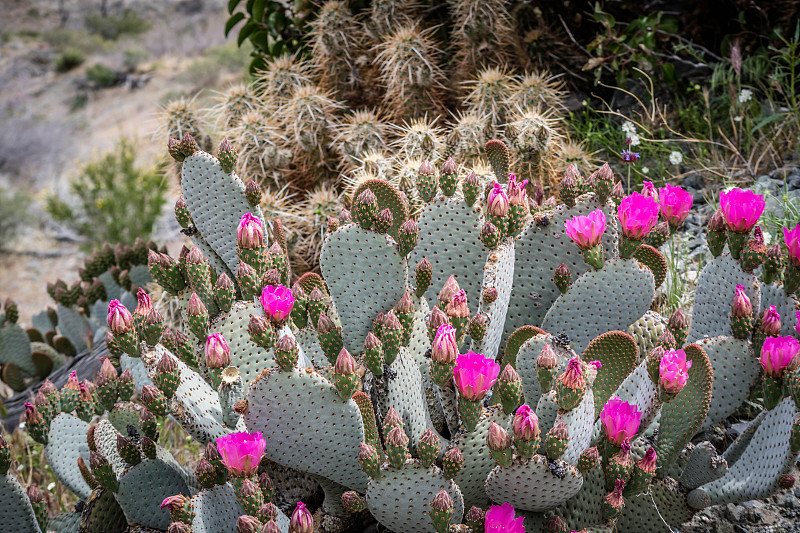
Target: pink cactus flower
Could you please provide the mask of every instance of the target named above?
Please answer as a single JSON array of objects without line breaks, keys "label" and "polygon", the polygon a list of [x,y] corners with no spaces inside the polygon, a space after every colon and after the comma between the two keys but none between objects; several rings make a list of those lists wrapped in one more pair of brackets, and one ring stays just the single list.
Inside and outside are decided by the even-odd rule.
[{"label": "pink cactus flower", "polygon": [[538,418],[533,410],[527,405],[523,404],[517,408],[514,418],[513,427],[514,433],[517,438],[526,441],[533,440],[539,437],[541,432],[538,422]]},{"label": "pink cactus flower", "polygon": [[642,181],[642,190],[641,194],[646,197],[655,199],[654,200],[658,203],[660,200],[658,191],[655,187],[653,183],[649,181]]},{"label": "pink cactus flower", "polygon": [[160,505],[161,510],[165,507],[172,511],[181,509],[186,502],[187,498],[181,494],[177,494],[179,495],[170,496],[164,499]]},{"label": "pink cactus flower", "polygon": [[764,342],[762,347],[760,361],[762,367],[767,375],[776,378],[780,378],[786,368],[792,366],[797,355],[800,350],[800,342],[792,336],[784,336],[782,337],[767,337]]},{"label": "pink cactus flower", "polygon": [[453,370],[455,382],[461,396],[470,401],[481,401],[496,382],[500,372],[500,365],[494,361],[470,350],[467,354],[458,355],[455,366]]},{"label": "pink cactus flower", "polygon": [[237,242],[240,247],[246,249],[257,249],[264,247],[264,236],[263,225],[259,218],[250,213],[246,213],[241,219],[237,231]]},{"label": "pink cactus flower", "polygon": [[586,364],[593,366],[594,366],[596,370],[598,370],[602,368],[602,362],[595,360],[596,361],[591,361]]},{"label": "pink cactus flower", "polygon": [[765,202],[764,197],[749,190],[744,190],[734,187],[731,191],[720,193],[720,201],[721,207],[725,221],[729,230],[737,233],[744,233],[749,232],[756,223],[763,212],[765,207]]},{"label": "pink cactus flower", "polygon": [[735,294],[732,306],[732,315],[735,317],[747,317],[751,315],[753,311],[752,309],[752,305],[743,285],[738,284],[735,290]]},{"label": "pink cactus flower", "polygon": [[795,326],[795,329],[799,335],[800,333],[800,311],[796,311],[796,316],[797,322]]},{"label": "pink cactus flower", "polygon": [[659,190],[659,198],[662,214],[670,226],[676,227],[683,223],[688,216],[689,212],[693,205],[693,196],[680,187],[667,184]]},{"label": "pink cactus flower", "polygon": [[780,315],[777,311],[775,305],[770,305],[763,313],[761,319],[760,328],[762,332],[769,336],[775,336],[780,335],[781,329],[782,327],[780,319]]},{"label": "pink cactus flower", "polygon": [[620,447],[625,440],[630,441],[635,435],[638,430],[641,419],[641,414],[636,405],[623,401],[620,398],[614,397],[607,401],[600,415],[600,419],[604,429],[606,437],[609,441]]},{"label": "pink cactus flower", "polygon": [[123,335],[129,331],[133,326],[133,318],[131,314],[127,309],[120,301],[115,299],[109,303],[107,314],[107,321],[109,328],[114,335]]},{"label": "pink cactus flower", "polygon": [[602,210],[598,209],[586,216],[576,216],[565,222],[566,233],[577,245],[582,250],[586,250],[599,245],[606,227],[606,215]]},{"label": "pink cactus flower", "polygon": [[431,359],[436,362],[444,364],[454,364],[458,355],[458,347],[455,336],[456,330],[451,326],[447,324],[442,324],[437,331],[433,343],[431,351]]},{"label": "pink cactus flower", "polygon": [[266,314],[274,323],[279,324],[286,320],[290,314],[295,301],[295,299],[290,289],[282,285],[274,286],[269,284],[263,289],[260,300]]},{"label": "pink cactus flower", "polygon": [[497,217],[504,217],[508,215],[509,209],[509,199],[506,193],[498,182],[494,182],[493,187],[489,194],[488,198],[487,209],[490,214]]},{"label": "pink cactus flower", "polygon": [[507,502],[501,505],[494,505],[489,508],[485,515],[485,533],[525,533],[525,529],[523,523],[524,517],[515,518],[515,509]]},{"label": "pink cactus flower", "polygon": [[525,187],[528,183],[528,180],[523,180],[517,183],[515,174],[510,174],[507,186],[509,204],[512,205],[527,206],[527,195]]},{"label": "pink cactus flower", "polygon": [[628,239],[639,240],[644,238],[653,228],[658,223],[659,205],[655,199],[651,197],[647,197],[641,194],[636,192],[624,198],[618,207],[618,217],[622,231]]},{"label": "pink cactus flower", "polygon": [[206,364],[209,368],[218,369],[225,368],[230,365],[231,359],[230,347],[221,333],[215,333],[208,336],[205,347],[205,358]]},{"label": "pink cactus flower", "polygon": [[237,477],[249,477],[255,474],[264,453],[266,442],[261,432],[250,433],[244,432],[235,432],[216,439],[217,448],[225,465],[232,474]]},{"label": "pink cactus flower", "polygon": [[789,262],[792,266],[800,268],[800,223],[794,229],[790,230],[785,227],[783,228],[784,242],[788,250]]},{"label": "pink cactus flower", "polygon": [[673,394],[678,394],[685,386],[689,377],[688,372],[692,365],[692,361],[687,361],[687,357],[685,351],[681,349],[679,350],[667,350],[662,357],[659,367],[660,383],[663,389],[667,392]]}]

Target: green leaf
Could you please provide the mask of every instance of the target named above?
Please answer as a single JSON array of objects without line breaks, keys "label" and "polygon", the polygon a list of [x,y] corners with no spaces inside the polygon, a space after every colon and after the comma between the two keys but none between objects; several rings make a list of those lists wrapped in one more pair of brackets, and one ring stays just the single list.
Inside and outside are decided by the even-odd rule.
[{"label": "green leaf", "polygon": [[676,78],[674,64],[667,62],[662,65],[662,72],[664,81],[669,84],[673,84],[677,82]]},{"label": "green leaf", "polygon": [[[227,37],[229,33],[235,25],[245,18],[245,14],[238,12],[229,18],[225,26],[225,36]],[[237,1],[239,0],[234,0]]]},{"label": "green leaf", "polygon": [[760,120],[752,129],[752,133],[754,133],[765,126],[770,124],[774,122],[778,122],[783,120],[786,118],[785,114],[778,113],[771,115],[767,116]]},{"label": "green leaf", "polygon": [[263,22],[266,9],[265,8],[266,0],[255,0],[253,6],[252,15],[253,19],[257,22]]},{"label": "green leaf", "polygon": [[237,45],[241,46],[244,42],[259,26],[253,20],[249,20],[242,28],[239,33],[237,41]]},{"label": "green leaf", "polygon": [[238,5],[241,1],[242,0],[229,0],[228,3],[228,10],[229,14],[233,14],[234,11]]}]

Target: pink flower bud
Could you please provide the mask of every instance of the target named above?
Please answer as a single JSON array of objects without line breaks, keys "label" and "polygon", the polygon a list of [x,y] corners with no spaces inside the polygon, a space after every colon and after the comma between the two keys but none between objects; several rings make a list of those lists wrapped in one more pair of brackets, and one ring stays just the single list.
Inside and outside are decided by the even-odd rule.
[{"label": "pink flower bud", "polygon": [[458,347],[455,336],[456,329],[447,324],[442,324],[438,329],[432,345],[431,356],[433,361],[444,364],[450,364],[455,363],[458,355]]},{"label": "pink flower bud", "polygon": [[67,383],[63,386],[65,388],[77,391],[80,389],[76,371],[74,370],[69,374]]},{"label": "pink flower bud", "polygon": [[617,479],[615,482],[615,486],[614,490],[606,495],[606,500],[609,505],[617,509],[621,507],[624,503],[623,492],[625,484],[623,480]]},{"label": "pink flower bud", "polygon": [[536,362],[537,366],[541,368],[550,370],[557,367],[558,363],[558,359],[550,344],[545,344],[540,353],[538,357]]},{"label": "pink flower bud", "polygon": [[305,504],[301,502],[297,502],[296,508],[292,514],[289,527],[289,533],[313,533],[314,523],[312,515],[306,508]]},{"label": "pink flower bud", "polygon": [[764,210],[765,206],[765,201],[764,197],[749,190],[744,190],[734,187],[731,191],[720,193],[720,203],[723,216],[729,230],[738,233],[744,233],[750,231],[757,222]]},{"label": "pink flower bud", "polygon": [[25,412],[25,421],[26,425],[32,426],[38,424],[44,419],[37,409],[33,404],[29,402],[25,402],[24,406]]},{"label": "pink flower bud", "polygon": [[191,296],[187,305],[187,314],[190,316],[200,316],[204,315],[208,313],[207,309],[197,294],[193,292]]},{"label": "pink flower bud", "polygon": [[250,213],[245,213],[241,219],[237,231],[237,243],[240,248],[247,249],[257,249],[264,247],[264,233],[262,223],[259,218]]},{"label": "pink flower bud", "polygon": [[515,509],[507,502],[500,505],[494,505],[489,508],[485,515],[485,531],[488,533],[525,533],[524,521],[524,517],[515,518]]},{"label": "pink flower bud", "polygon": [[135,310],[135,314],[146,317],[152,309],[151,299],[147,293],[140,287],[137,293],[137,306]]},{"label": "pink flower bud", "polygon": [[489,194],[487,208],[489,214],[498,217],[504,217],[508,215],[509,209],[509,199],[502,187],[499,183],[494,182],[493,187]]},{"label": "pink flower bud", "polygon": [[438,296],[439,300],[446,304],[450,302],[455,294],[460,290],[460,288],[455,278],[452,274],[447,280],[443,286]]},{"label": "pink flower bud", "polygon": [[407,446],[409,441],[408,437],[404,431],[399,425],[392,428],[389,432],[386,438],[386,441],[388,445],[394,446],[398,447]]},{"label": "pink flower bud", "polygon": [[800,268],[800,223],[794,229],[790,230],[784,226],[783,230],[784,238],[784,243],[788,251],[789,262],[792,266]]},{"label": "pink flower bud", "polygon": [[295,299],[290,289],[282,285],[274,286],[269,284],[263,289],[260,300],[266,314],[274,323],[279,324],[286,320],[290,314],[294,304]]},{"label": "pink flower bud", "polygon": [[789,336],[782,337],[767,337],[764,342],[762,347],[760,361],[762,367],[767,375],[776,378],[781,377],[785,370],[792,365],[800,349],[800,344],[797,339]]},{"label": "pink flower bud", "polygon": [[120,301],[115,299],[109,303],[107,315],[107,322],[110,330],[116,335],[123,335],[130,331],[133,326],[133,317],[124,305]]},{"label": "pink flower bud", "polygon": [[641,240],[651,231],[658,221],[659,206],[654,198],[644,196],[635,192],[622,200],[618,208],[618,218],[623,234],[630,239],[637,240]]},{"label": "pink flower bud", "polygon": [[525,187],[528,183],[528,180],[517,182],[515,174],[510,174],[507,186],[508,196],[508,200],[510,205],[522,206],[527,207],[527,195]]},{"label": "pink flower bud", "polygon": [[439,308],[438,306],[434,306],[431,312],[428,325],[436,331],[438,331],[438,328],[445,324],[449,325],[449,319],[446,313]]},{"label": "pink flower bud", "polygon": [[513,383],[521,381],[521,379],[519,375],[516,371],[510,364],[506,364],[499,376],[498,380],[502,382],[509,383]]},{"label": "pink flower bud", "polygon": [[508,448],[511,444],[511,438],[505,430],[494,422],[491,422],[488,432],[486,442],[489,448],[494,451],[500,451]]},{"label": "pink flower bud", "polygon": [[638,430],[641,419],[641,414],[636,405],[625,402],[616,397],[612,397],[605,405],[600,415],[600,419],[607,439],[620,447],[623,441],[632,439]]},{"label": "pink flower bud", "polygon": [[687,361],[685,350],[680,350],[667,350],[662,357],[659,366],[659,381],[662,388],[667,392],[673,394],[678,394],[685,386],[688,380],[688,372],[692,365],[692,361]]},{"label": "pink flower bud", "polygon": [[356,374],[356,361],[348,351],[343,347],[338,356],[334,366],[334,373],[342,375]]},{"label": "pink flower bud", "polygon": [[462,289],[455,293],[446,308],[446,312],[448,316],[460,318],[465,318],[469,317],[469,308],[467,303],[466,292]]},{"label": "pink flower bud", "polygon": [[453,502],[446,490],[442,489],[439,493],[437,493],[430,504],[432,509],[442,512],[447,511],[453,508]]},{"label": "pink flower bud", "polygon": [[655,187],[653,183],[649,181],[642,181],[642,190],[641,195],[645,197],[654,199],[657,204],[660,200],[658,191]]},{"label": "pink flower bud", "polygon": [[216,439],[217,448],[225,465],[232,474],[237,477],[248,477],[255,474],[264,453],[266,442],[261,432],[250,433],[242,432],[235,432]]},{"label": "pink flower bud", "polygon": [[164,499],[160,505],[161,510],[165,507],[172,511],[178,510],[182,508],[188,498],[180,494],[174,496],[170,496]]},{"label": "pink flower bud", "polygon": [[496,382],[500,371],[500,366],[494,361],[470,350],[467,354],[457,356],[456,366],[453,371],[455,383],[461,396],[470,401],[478,401],[483,399],[487,393]]},{"label": "pink flower bud", "polygon": [[583,377],[579,360],[573,357],[569,362],[565,371],[559,378],[563,385],[571,389],[579,389],[585,387],[585,381]]},{"label": "pink flower bud", "polygon": [[230,365],[231,359],[230,349],[223,335],[218,332],[208,336],[205,347],[205,359],[207,367],[214,369],[220,369],[225,368]]},{"label": "pink flower bud", "polygon": [[761,317],[760,328],[763,333],[768,336],[776,336],[780,335],[781,329],[781,325],[780,316],[775,307],[777,306],[771,305],[766,309],[765,309]]},{"label": "pink flower bud", "polygon": [[602,210],[598,209],[586,216],[576,216],[565,222],[566,233],[578,246],[582,250],[590,249],[600,244],[604,232],[606,227],[606,215]]},{"label": "pink flower bud", "polygon": [[732,307],[732,315],[735,317],[747,317],[752,315],[753,309],[750,300],[745,292],[745,289],[743,285],[737,285]]},{"label": "pink flower bud", "polygon": [[538,422],[538,418],[533,410],[527,405],[523,404],[517,408],[514,418],[513,427],[514,433],[517,438],[524,441],[528,441],[533,440],[539,437],[541,432]]}]

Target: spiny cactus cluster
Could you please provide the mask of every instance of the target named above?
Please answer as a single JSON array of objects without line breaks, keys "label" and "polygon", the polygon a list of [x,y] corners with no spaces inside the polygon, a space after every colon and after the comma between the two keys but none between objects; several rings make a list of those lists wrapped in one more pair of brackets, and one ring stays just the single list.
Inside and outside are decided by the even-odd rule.
[{"label": "spiny cactus cluster", "polygon": [[585,171],[594,163],[591,156],[570,140],[559,121],[566,93],[561,78],[523,65],[511,16],[503,2],[458,1],[449,4],[453,45],[449,50],[437,40],[437,28],[424,24],[424,11],[413,2],[374,2],[366,12],[354,14],[347,2],[323,2],[312,26],[309,59],[283,55],[270,61],[249,85],[237,84],[221,91],[213,108],[201,110],[184,100],[165,108],[162,132],[178,140],[187,133],[194,137],[200,149],[210,152],[206,138],[229,139],[238,151],[237,172],[257,180],[265,193],[261,205],[266,216],[281,219],[286,226],[290,259],[296,272],[317,271],[327,217],[336,215],[342,207],[350,207],[356,190],[366,180],[378,178],[389,182],[406,195],[409,206],[415,214],[423,205],[414,185],[415,174],[425,157],[440,166],[449,157],[469,163],[479,176],[488,170],[479,148],[492,137],[505,140],[518,177],[549,186],[568,165],[565,154]]},{"label": "spiny cactus cluster", "polygon": [[[100,531],[98,523],[113,524],[116,531],[139,527],[176,532],[311,532],[313,525],[304,504],[320,489],[325,497],[314,519],[320,531],[344,531],[370,517],[394,532],[567,531],[669,531],[708,505],[761,498],[781,489],[800,450],[800,380],[796,290],[800,276],[800,228],[785,231],[789,259],[780,244],[764,250],[757,224],[764,198],[736,189],[722,197],[722,208],[709,225],[709,243],[715,257],[700,273],[692,317],[679,310],[666,319],[650,311],[657,286],[663,281],[667,263],[656,247],[679,228],[691,208],[691,196],[671,185],[625,196],[607,164],[586,176],[569,167],[559,193],[563,203],[527,196],[525,183],[509,172],[506,145],[493,139],[486,146],[487,157],[505,184],[483,180],[452,165],[421,164],[414,184],[424,204],[415,218],[404,194],[386,180],[373,179],[360,185],[351,208],[329,219],[320,261],[322,275],[292,276],[282,224],[265,220],[252,191],[236,175],[230,149],[217,158],[190,145],[169,146],[182,156],[182,201],[175,213],[195,244],[175,258],[151,250],[148,262],[152,278],[185,304],[180,329],[170,329],[142,291],[133,314],[116,299],[108,305],[109,354],[93,384],[74,375],[59,392],[46,381],[26,410],[26,430],[41,444],[55,474],[87,502],[82,511],[50,519],[46,529]],[[755,390],[765,398],[765,409],[725,451],[691,438],[731,416]],[[2,485],[2,513],[32,533],[46,528],[38,497],[6,473]],[[159,424],[169,415],[206,448],[202,460],[190,471],[158,444]]]}]

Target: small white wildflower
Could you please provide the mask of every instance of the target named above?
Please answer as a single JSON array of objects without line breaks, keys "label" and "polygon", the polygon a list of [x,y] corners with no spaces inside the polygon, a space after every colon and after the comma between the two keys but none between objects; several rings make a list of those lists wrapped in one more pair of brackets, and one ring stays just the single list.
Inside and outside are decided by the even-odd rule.
[{"label": "small white wildflower", "polygon": [[741,122],[742,118],[742,116],[737,116],[733,118],[734,122]]},{"label": "small white wildflower", "polygon": [[17,468],[17,471],[20,472],[24,470],[24,464],[19,464]]},{"label": "small white wildflower", "polygon": [[673,151],[670,153],[669,160],[673,165],[678,165],[682,163],[683,159],[682,153],[678,151]]},{"label": "small white wildflower", "polygon": [[635,135],[636,131],[635,125],[631,122],[630,121],[626,121],[622,126],[621,130],[629,136],[629,137]]},{"label": "small white wildflower", "polygon": [[629,135],[628,139],[630,140],[629,145],[632,146],[638,146],[640,143],[640,138],[636,133]]},{"label": "small white wildflower", "polygon": [[748,89],[742,89],[738,97],[739,104],[740,103],[744,103],[750,101],[752,98],[753,94],[752,90]]},{"label": "small white wildflower", "polygon": [[645,166],[641,168],[641,172],[644,174],[648,174],[649,172],[649,168]]},{"label": "small white wildflower", "polygon": [[52,482],[48,484],[47,489],[48,491],[52,491],[55,488],[56,484],[55,482]]},{"label": "small white wildflower", "polygon": [[21,422],[18,427],[21,429],[24,429],[25,427],[25,422]]}]

